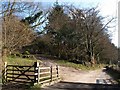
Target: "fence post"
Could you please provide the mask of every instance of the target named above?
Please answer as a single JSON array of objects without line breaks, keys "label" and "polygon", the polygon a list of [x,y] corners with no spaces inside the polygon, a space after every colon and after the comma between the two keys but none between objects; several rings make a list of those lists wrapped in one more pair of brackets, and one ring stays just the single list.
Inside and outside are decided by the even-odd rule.
[{"label": "fence post", "polygon": [[13,70],[12,74],[13,72],[13,76],[12,80],[14,80],[14,65],[12,69]]},{"label": "fence post", "polygon": [[40,66],[38,62],[38,85],[40,81]]},{"label": "fence post", "polygon": [[4,74],[5,78],[5,82],[7,82],[7,62],[5,62],[4,64],[5,68],[4,66],[5,73]]},{"label": "fence post", "polygon": [[58,71],[59,73],[58,69],[58,65],[56,65],[57,77],[58,78],[59,78],[59,74]]},{"label": "fence post", "polygon": [[50,75],[51,79],[51,83],[52,81],[52,65],[50,68],[50,74],[51,76]]},{"label": "fence post", "polygon": [[35,74],[34,79],[34,84],[38,83],[40,76],[38,79],[39,72],[38,74],[39,70],[39,62],[34,62],[34,76]]}]

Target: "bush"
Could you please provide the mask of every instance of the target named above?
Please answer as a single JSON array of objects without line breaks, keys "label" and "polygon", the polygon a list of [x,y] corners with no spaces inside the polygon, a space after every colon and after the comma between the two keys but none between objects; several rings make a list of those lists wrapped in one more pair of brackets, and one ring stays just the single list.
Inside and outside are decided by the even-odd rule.
[{"label": "bush", "polygon": [[26,56],[27,55],[30,55],[29,51],[25,51]]}]

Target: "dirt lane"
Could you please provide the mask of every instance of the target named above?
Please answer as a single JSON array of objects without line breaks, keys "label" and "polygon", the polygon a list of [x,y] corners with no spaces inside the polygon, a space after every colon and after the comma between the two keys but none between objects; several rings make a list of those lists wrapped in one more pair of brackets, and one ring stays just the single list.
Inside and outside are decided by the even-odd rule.
[{"label": "dirt lane", "polygon": [[46,87],[41,89],[42,90],[120,90],[120,85],[116,84],[116,82],[108,75],[102,70],[104,69],[100,69],[91,71],[82,71],[71,68],[61,67],[60,69],[62,80],[62,81],[51,86]]},{"label": "dirt lane", "polygon": [[[67,82],[71,82],[86,83],[90,83],[97,84],[95,83],[100,84],[116,84],[116,82],[108,75],[104,72],[103,68],[95,70],[88,71],[78,70],[71,67],[69,67],[59,66],[60,76],[62,81]],[[45,60],[45,62],[43,59],[43,61],[46,67],[47,65],[49,66],[53,65],[51,66],[54,66],[58,64],[53,61],[49,60]]]},{"label": "dirt lane", "polygon": [[101,84],[116,84],[116,82],[108,75],[102,70],[104,69],[100,69],[91,71],[84,71],[76,70],[72,68],[61,67],[61,69],[60,69],[62,81],[68,82],[72,82],[87,83],[92,83],[96,84],[94,83]]}]

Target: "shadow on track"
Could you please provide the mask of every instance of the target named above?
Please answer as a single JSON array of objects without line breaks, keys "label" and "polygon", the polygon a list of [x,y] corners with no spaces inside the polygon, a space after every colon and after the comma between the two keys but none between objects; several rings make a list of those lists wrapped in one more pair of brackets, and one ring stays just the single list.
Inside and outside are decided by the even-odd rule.
[{"label": "shadow on track", "polygon": [[61,81],[61,82],[55,84],[51,86],[45,87],[47,88],[43,88],[40,90],[120,90],[120,85],[118,84],[95,84],[81,83],[69,82],[65,82]]}]

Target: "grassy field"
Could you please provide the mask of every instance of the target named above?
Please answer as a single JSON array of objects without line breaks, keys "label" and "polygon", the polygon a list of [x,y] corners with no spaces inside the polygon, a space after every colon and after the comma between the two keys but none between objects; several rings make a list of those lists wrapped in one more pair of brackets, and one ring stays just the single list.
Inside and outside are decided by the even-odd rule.
[{"label": "grassy field", "polygon": [[86,66],[81,64],[77,64],[63,60],[59,60],[56,62],[60,65],[68,67],[72,67],[76,69],[87,70],[93,70],[101,68],[105,66],[104,64],[96,64],[93,66]]}]

